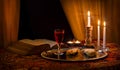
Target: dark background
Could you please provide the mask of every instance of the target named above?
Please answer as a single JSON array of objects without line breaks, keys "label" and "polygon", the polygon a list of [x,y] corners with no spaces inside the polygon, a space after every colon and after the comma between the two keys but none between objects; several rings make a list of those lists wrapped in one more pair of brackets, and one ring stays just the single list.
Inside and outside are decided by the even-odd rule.
[{"label": "dark background", "polygon": [[65,15],[59,0],[21,0],[21,9],[20,18],[19,33],[19,39],[27,38],[32,39],[43,39],[41,38],[47,39],[54,40],[54,29],[58,28],[62,28],[65,29],[65,37],[64,41],[67,40],[71,39],[73,38],[73,34],[72,33],[68,22]]}]

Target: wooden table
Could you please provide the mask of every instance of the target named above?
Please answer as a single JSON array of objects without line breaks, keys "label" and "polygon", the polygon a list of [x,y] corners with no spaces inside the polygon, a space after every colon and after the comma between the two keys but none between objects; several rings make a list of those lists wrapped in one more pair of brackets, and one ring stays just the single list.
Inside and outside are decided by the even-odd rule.
[{"label": "wooden table", "polygon": [[23,55],[14,54],[6,51],[2,51],[0,55],[0,70],[119,70],[120,68],[120,46],[116,44],[112,43],[108,43],[107,47],[111,48],[110,49],[109,53],[108,51],[108,56],[105,58],[97,60],[91,61],[79,62],[81,61],[77,62],[66,62],[58,61],[48,60],[43,58],[39,55],[21,56]]}]

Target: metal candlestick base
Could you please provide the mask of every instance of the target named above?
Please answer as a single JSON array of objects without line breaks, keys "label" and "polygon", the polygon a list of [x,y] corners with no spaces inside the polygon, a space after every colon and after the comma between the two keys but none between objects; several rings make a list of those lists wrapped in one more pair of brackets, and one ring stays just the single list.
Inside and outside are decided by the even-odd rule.
[{"label": "metal candlestick base", "polygon": [[103,48],[101,48],[97,51],[101,53],[102,52],[108,52],[109,50],[109,48],[108,47],[104,48],[101,46]]},{"label": "metal candlestick base", "polygon": [[109,51],[109,48],[107,47],[103,48],[102,47],[103,52],[105,52]]},{"label": "metal candlestick base", "polygon": [[93,27],[92,26],[88,27],[87,25],[86,30],[86,37],[85,42],[85,46],[89,48],[93,47],[92,42],[92,33]]}]

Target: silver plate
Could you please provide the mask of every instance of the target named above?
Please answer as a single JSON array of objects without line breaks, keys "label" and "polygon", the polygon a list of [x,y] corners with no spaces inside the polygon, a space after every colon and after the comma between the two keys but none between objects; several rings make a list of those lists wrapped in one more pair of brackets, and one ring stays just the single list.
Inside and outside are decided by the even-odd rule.
[{"label": "silver plate", "polygon": [[[62,61],[87,61],[96,60],[104,58],[109,54],[105,52],[101,53],[96,52],[96,56],[91,58],[86,56],[87,55],[82,54],[82,55],[83,56],[79,55],[79,52],[77,55],[73,56],[70,56],[66,55],[66,51],[70,48],[65,48],[60,50],[65,54],[61,55],[57,55],[55,54],[57,51],[57,49],[50,50],[42,52],[41,55],[43,58],[51,60]],[[80,48],[80,50],[81,50],[81,49]]]}]

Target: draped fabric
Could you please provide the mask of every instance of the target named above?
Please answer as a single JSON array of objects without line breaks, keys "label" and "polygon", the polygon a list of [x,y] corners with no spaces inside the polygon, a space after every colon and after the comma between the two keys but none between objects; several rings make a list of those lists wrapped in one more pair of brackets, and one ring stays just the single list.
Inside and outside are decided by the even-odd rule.
[{"label": "draped fabric", "polygon": [[5,47],[11,44],[16,41],[17,41],[18,37],[18,33],[19,23],[20,7],[20,0],[0,0],[0,16],[1,14],[0,19],[0,46]]},{"label": "draped fabric", "polygon": [[107,36],[107,42],[112,42],[119,43],[120,45],[119,41],[120,43],[120,33],[119,28],[120,22],[119,18],[120,12],[119,14],[120,10],[119,11],[120,7],[120,1],[118,0],[60,0],[62,6],[67,18],[70,25],[75,38],[79,40],[85,40],[85,33],[86,35],[85,30],[86,32],[85,28],[88,22],[88,15],[87,13],[89,9],[90,12],[91,22],[90,22],[93,27],[93,31],[92,35],[93,34],[92,38],[95,39],[97,39],[97,29],[98,19],[100,19],[100,25],[101,29],[100,34],[101,40],[103,37],[103,22],[106,21],[107,29],[106,34],[107,34],[106,38]]}]

